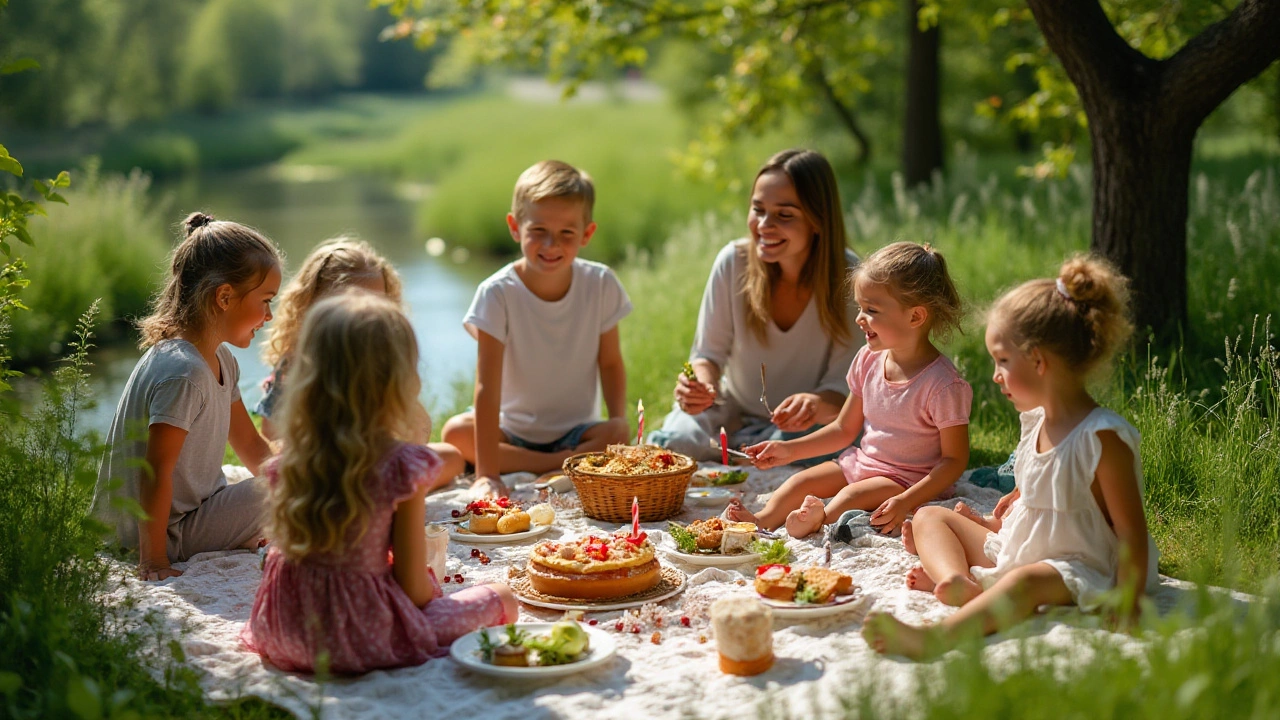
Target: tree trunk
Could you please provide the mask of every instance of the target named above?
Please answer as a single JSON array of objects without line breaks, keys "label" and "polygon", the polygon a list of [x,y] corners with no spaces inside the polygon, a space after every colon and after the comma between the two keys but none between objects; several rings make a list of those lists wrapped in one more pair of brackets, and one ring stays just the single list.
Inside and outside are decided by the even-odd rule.
[{"label": "tree trunk", "polygon": [[1118,35],[1097,0],[1028,0],[1028,5],[1047,42],[1079,93],[1091,133],[1094,189],[1092,249],[1113,261],[1132,282],[1136,322],[1169,339],[1187,317],[1186,264],[1187,189],[1194,137],[1203,120],[1241,84],[1261,72],[1280,55],[1280,0],[1242,0],[1225,19],[1208,27],[1168,59],[1152,60],[1130,46]]},{"label": "tree trunk", "polygon": [[870,161],[872,149],[869,139],[861,127],[853,110],[840,99],[825,72],[820,61],[816,61],[807,71],[810,81],[818,87],[823,97],[835,113],[844,127],[854,141],[858,148],[856,160],[858,164],[864,164]]},{"label": "tree trunk", "polygon": [[942,170],[944,165],[940,116],[940,92],[939,65],[940,31],[937,25],[921,32],[918,21],[919,0],[907,0],[907,17],[908,47],[902,165],[906,183],[911,186],[930,182],[933,172]]}]

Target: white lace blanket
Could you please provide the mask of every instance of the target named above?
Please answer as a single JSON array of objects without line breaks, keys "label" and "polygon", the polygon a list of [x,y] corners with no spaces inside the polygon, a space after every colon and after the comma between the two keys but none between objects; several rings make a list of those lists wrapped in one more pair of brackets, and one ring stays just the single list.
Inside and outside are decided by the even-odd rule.
[{"label": "white lace blanket", "polygon": [[[765,674],[746,679],[720,674],[706,612],[714,598],[751,590],[744,574],[716,569],[682,568],[690,574],[686,591],[661,604],[664,627],[617,633],[618,655],[606,666],[558,680],[538,683],[492,679],[470,673],[445,657],[420,666],[319,683],[309,676],[279,672],[242,648],[237,637],[249,613],[260,577],[259,556],[249,552],[211,553],[178,565],[185,573],[162,583],[142,583],[127,577],[113,594],[116,601],[135,600],[139,621],[144,611],[179,635],[188,662],[203,673],[202,684],[213,701],[228,701],[247,695],[260,696],[306,718],[318,707],[325,718],[416,717],[461,711],[480,712],[488,719],[546,717],[581,719],[627,716],[653,718],[754,716],[757,703],[784,704],[801,713],[833,707],[839,694],[874,678],[878,687],[906,692],[911,683],[911,664],[876,656],[858,634],[866,611],[873,606],[909,621],[937,621],[952,611],[926,593],[907,590],[903,579],[917,559],[905,552],[900,540],[876,536],[834,546],[831,567],[851,574],[868,599],[847,613],[811,622],[775,621],[775,666]],[[485,567],[470,557],[471,546],[450,543],[449,573],[463,573],[466,585],[504,580],[508,565],[522,566],[532,543],[509,547],[483,546],[493,563]],[[795,469],[753,470],[743,489],[747,506],[756,507]],[[547,539],[617,529],[570,511],[561,513]],[[429,496],[428,519],[441,519],[466,502],[466,487],[459,485]],[[1091,638],[1110,634],[1049,622],[1042,641],[1086,645]],[[999,493],[961,482],[957,497],[989,513]],[[824,554],[821,538],[788,541],[801,564],[820,563]],[[1154,600],[1165,610],[1175,604],[1186,585],[1167,579]],[[531,475],[508,476],[519,497],[532,500]],[[555,620],[560,613],[522,605],[521,620]],[[685,522],[714,514],[719,509],[687,507],[676,519]],[[589,615],[611,631],[625,610]],[[987,653],[1007,653],[1016,642],[994,637]],[[666,523],[649,523],[647,531],[661,530]],[[691,618],[691,627],[681,626],[681,615]],[[651,642],[654,630],[662,633],[658,643]],[[1113,635],[1117,642],[1135,641]]]}]

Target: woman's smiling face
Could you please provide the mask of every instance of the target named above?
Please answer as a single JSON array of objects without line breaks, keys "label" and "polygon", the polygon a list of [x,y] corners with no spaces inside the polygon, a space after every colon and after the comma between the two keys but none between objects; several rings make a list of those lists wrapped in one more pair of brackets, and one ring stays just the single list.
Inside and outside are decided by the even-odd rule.
[{"label": "woman's smiling face", "polygon": [[778,169],[762,173],[757,179],[753,188],[748,219],[749,232],[758,257],[765,262],[775,263],[793,259],[801,266],[807,260],[816,230],[805,215],[793,183],[786,173]]}]

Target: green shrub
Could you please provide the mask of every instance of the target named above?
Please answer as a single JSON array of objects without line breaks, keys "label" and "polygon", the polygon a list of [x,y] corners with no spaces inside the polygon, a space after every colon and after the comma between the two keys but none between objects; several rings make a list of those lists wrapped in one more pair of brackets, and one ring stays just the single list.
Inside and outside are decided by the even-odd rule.
[{"label": "green shrub", "polygon": [[107,170],[127,173],[137,167],[153,175],[162,176],[180,175],[196,171],[200,166],[200,151],[194,140],[186,135],[172,132],[163,131],[152,134],[132,133],[120,136],[115,142],[109,143],[103,148],[102,167]]}]

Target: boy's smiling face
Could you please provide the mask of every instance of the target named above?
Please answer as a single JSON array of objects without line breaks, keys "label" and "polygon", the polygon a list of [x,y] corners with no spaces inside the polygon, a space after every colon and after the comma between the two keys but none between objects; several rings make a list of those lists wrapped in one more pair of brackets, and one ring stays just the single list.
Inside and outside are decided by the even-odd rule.
[{"label": "boy's smiling face", "polygon": [[551,274],[568,270],[581,248],[587,245],[596,228],[596,223],[587,221],[584,202],[580,199],[553,197],[529,203],[518,221],[514,215],[509,214],[507,218],[509,229],[514,240],[520,244],[525,266],[529,270],[539,273]]}]

